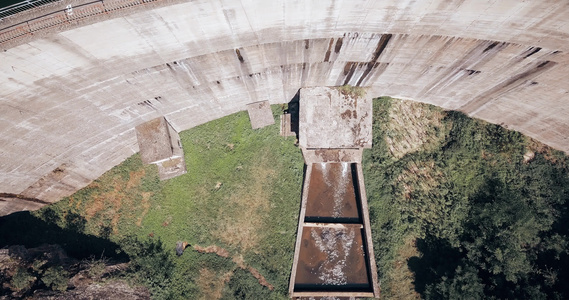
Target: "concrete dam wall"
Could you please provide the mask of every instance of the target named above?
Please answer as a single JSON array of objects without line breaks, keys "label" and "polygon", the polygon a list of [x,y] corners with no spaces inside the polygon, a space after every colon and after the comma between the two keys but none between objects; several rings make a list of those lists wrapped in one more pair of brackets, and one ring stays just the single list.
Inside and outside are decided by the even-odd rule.
[{"label": "concrete dam wall", "polygon": [[0,194],[0,214],[39,207],[73,193],[139,150],[134,127],[163,115],[177,132],[244,109],[248,103],[266,100],[273,104],[289,102],[301,87],[351,85],[366,87],[370,96],[386,95],[430,103],[517,130],[565,152],[569,151],[569,5],[567,1],[511,0],[482,1],[478,0],[373,1],[213,0],[180,1],[174,0],[127,0],[81,1],[68,0],[56,2],[0,20]]}]

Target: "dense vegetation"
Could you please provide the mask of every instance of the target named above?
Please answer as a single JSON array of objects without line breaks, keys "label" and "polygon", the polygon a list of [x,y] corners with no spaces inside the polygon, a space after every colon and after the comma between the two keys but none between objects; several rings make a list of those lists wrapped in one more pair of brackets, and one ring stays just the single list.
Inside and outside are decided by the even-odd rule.
[{"label": "dense vegetation", "polygon": [[[513,131],[424,104],[385,98],[374,101],[374,147],[364,152],[364,172],[371,217],[374,249],[380,277],[383,297],[389,299],[487,299],[563,299],[569,298],[569,289],[563,284],[569,280],[567,209],[569,190],[568,157]],[[286,299],[297,225],[303,172],[302,156],[293,139],[278,136],[278,118],[284,107],[273,106],[276,124],[259,130],[251,130],[247,114],[242,112],[202,125],[181,133],[189,174],[161,182],[154,165],[143,165],[138,155],[134,155],[76,194],[37,212],[16,214],[0,219],[0,247],[20,244],[30,248],[46,243],[58,243],[70,255],[87,263],[92,273],[101,274],[101,256],[105,265],[128,260],[128,268],[104,280],[120,279],[147,286],[155,299]],[[74,271],[47,264],[42,267],[0,272],[7,286],[20,291],[36,288],[66,289],[62,276]],[[174,250],[177,241],[187,241],[192,245],[178,258]]]},{"label": "dense vegetation", "polygon": [[374,245],[385,296],[397,298],[416,298],[417,292],[427,299],[569,299],[568,279],[569,259],[567,255],[568,231],[567,203],[569,196],[568,158],[562,153],[552,150],[513,131],[473,119],[457,112],[444,112],[437,108],[416,103],[403,103],[385,98],[376,100],[374,110],[374,148],[367,153],[364,166],[373,225]]}]

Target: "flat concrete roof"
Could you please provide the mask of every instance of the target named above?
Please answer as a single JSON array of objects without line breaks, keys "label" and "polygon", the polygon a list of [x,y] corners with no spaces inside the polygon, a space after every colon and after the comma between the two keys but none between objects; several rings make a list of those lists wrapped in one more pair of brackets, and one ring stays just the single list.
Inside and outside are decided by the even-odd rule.
[{"label": "flat concrete roof", "polygon": [[324,87],[314,87],[312,88],[301,88],[300,93],[299,140],[300,146],[304,148],[371,148],[372,144],[372,99],[365,96],[360,96],[355,93],[343,92],[336,88]]},{"label": "flat concrete roof", "polygon": [[274,124],[274,119],[270,105],[269,101],[265,100],[266,101],[261,101],[253,103],[247,105],[247,109],[251,124],[252,129],[256,129],[265,127]]}]

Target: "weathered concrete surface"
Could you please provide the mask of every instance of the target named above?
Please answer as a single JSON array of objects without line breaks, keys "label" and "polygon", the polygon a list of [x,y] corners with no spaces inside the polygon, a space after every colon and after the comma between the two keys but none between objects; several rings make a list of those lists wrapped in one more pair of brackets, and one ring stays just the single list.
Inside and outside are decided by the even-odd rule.
[{"label": "weathered concrete surface", "polygon": [[265,127],[271,125],[275,123],[269,101],[262,101],[258,102],[247,104],[247,109],[250,120],[252,127],[252,129],[256,129]]},{"label": "weathered concrete surface", "polygon": [[20,211],[35,210],[40,208],[50,203],[33,198],[30,198],[19,195],[6,193],[0,193],[0,201],[3,205],[0,205],[0,216],[8,215],[9,214]]},{"label": "weathered concrete surface", "polygon": [[296,136],[296,134],[293,130],[291,115],[290,113],[285,113],[280,116],[280,135],[286,137],[292,136]]},{"label": "weathered concrete surface", "polygon": [[364,88],[348,88],[312,87],[299,89],[299,143],[306,164],[304,182],[295,249],[289,286],[289,294],[291,298],[314,297],[379,297],[379,286],[373,248],[368,207],[361,164],[364,147],[371,147],[372,139],[372,99],[366,97]]},{"label": "weathered concrete surface", "polygon": [[164,117],[159,117],[146,122],[135,127],[137,139],[140,151],[141,159],[145,164],[156,164],[158,168],[160,179],[162,180],[169,179],[187,173],[184,155],[179,135]]},{"label": "weathered concrete surface", "polygon": [[186,163],[184,157],[173,157],[157,162],[158,171],[160,179],[163,180],[170,179],[187,173]]},{"label": "weathered concrete surface", "polygon": [[[520,0],[487,1],[478,0],[374,1],[211,0],[181,1],[103,1],[80,6],[90,1],[66,0],[0,22],[0,191],[52,202],[79,189],[138,150],[134,126],[164,115],[178,132],[246,108],[245,104],[267,99],[273,104],[289,102],[301,87],[348,85],[366,86],[370,97],[386,95],[430,103],[449,109],[459,109],[472,116],[515,129],[563,151],[569,151],[569,88],[566,77],[569,71],[569,1]],[[74,6],[73,17],[62,13],[67,3]]]},{"label": "weathered concrete surface", "polygon": [[338,89],[326,87],[300,88],[299,145],[303,148],[371,148],[372,144],[372,99],[364,96],[360,96],[341,93]]},{"label": "weathered concrete surface", "polygon": [[157,162],[161,160],[167,159],[173,156],[173,146],[168,128],[167,122],[163,117],[159,117],[139,125],[135,127],[140,153],[141,159],[143,163],[149,164]]},{"label": "weathered concrete surface", "polygon": [[318,163],[337,162],[348,162],[361,163],[363,153],[363,149],[310,149],[301,148],[304,160],[308,164]]},{"label": "weathered concrete surface", "polygon": [[311,163],[307,162],[294,257],[289,286],[289,295],[294,298],[301,297],[379,297],[379,288],[375,261],[373,247],[371,243],[371,233],[368,208],[364,182],[360,163],[334,162]]}]

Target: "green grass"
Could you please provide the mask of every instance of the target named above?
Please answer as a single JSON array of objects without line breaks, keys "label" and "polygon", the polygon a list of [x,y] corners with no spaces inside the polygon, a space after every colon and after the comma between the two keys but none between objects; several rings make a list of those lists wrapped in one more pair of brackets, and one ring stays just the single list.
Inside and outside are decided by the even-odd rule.
[{"label": "green grass", "polygon": [[[79,192],[33,214],[43,221],[92,236],[103,237],[119,245],[135,264],[135,279],[151,287],[154,297],[181,299],[209,297],[203,294],[204,287],[200,285],[200,271],[211,270],[220,277],[226,272],[233,273],[226,285],[221,285],[223,297],[245,293],[236,287],[248,286],[248,293],[261,292],[282,300],[287,297],[288,280],[293,256],[303,174],[303,158],[293,139],[279,136],[279,116],[282,112],[282,106],[274,106],[275,125],[252,131],[247,112],[240,112],[191,129],[180,134],[185,154],[188,173],[179,177],[160,182],[155,165],[143,165],[138,154],[131,157]],[[176,258],[174,250],[177,240],[204,247],[216,245],[225,249],[231,254],[228,258],[198,252],[189,247],[183,256]],[[235,258],[258,270],[275,289],[271,291],[259,284],[253,276],[233,262]],[[156,274],[149,271],[171,262],[173,266],[171,274]]]},{"label": "green grass", "polygon": [[[365,151],[363,166],[369,205],[374,249],[384,299],[453,298],[566,298],[569,294],[563,283],[569,276],[568,236],[569,160],[565,155],[513,131],[424,104],[387,98],[374,99],[373,148]],[[74,195],[34,213],[19,213],[0,219],[0,246],[21,244],[31,248],[47,242],[60,244],[71,255],[80,259],[105,256],[112,261],[130,259],[130,271],[119,276],[149,287],[155,299],[286,299],[299,213],[304,164],[294,139],[279,137],[278,119],[284,107],[272,107],[277,124],[252,131],[246,111],[231,115],[180,133],[188,171],[186,175],[160,182],[155,165],[143,165],[137,153]],[[226,250],[229,257],[195,251],[191,246],[180,258],[173,251],[178,240],[203,247],[215,245]],[[262,286],[244,266],[256,268],[275,289]],[[27,283],[25,273],[20,272],[14,284],[24,288]],[[359,92],[351,87],[340,87],[345,94]],[[531,161],[523,160],[528,151],[536,155]]]}]

